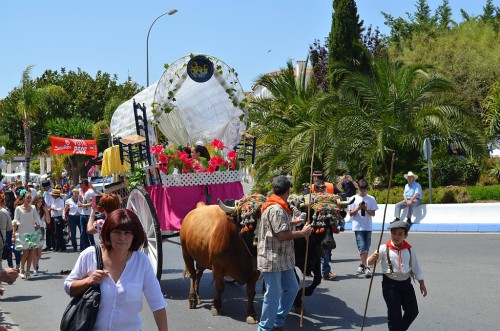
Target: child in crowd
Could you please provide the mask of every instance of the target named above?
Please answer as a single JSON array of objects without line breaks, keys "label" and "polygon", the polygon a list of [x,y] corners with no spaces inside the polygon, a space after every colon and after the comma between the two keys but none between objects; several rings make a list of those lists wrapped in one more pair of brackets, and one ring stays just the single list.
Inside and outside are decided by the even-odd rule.
[{"label": "child in crowd", "polygon": [[414,289],[411,283],[411,278],[417,279],[420,287],[420,291],[424,297],[428,294],[424,281],[424,277],[419,265],[415,251],[409,243],[405,241],[408,235],[408,226],[406,222],[402,221],[394,221],[389,226],[391,239],[379,247],[379,252],[374,252],[368,259],[368,264],[373,265],[381,255],[381,266],[383,275],[382,286],[383,296],[387,306],[388,316],[388,328],[392,331],[402,331],[407,330],[418,314],[418,307]]}]

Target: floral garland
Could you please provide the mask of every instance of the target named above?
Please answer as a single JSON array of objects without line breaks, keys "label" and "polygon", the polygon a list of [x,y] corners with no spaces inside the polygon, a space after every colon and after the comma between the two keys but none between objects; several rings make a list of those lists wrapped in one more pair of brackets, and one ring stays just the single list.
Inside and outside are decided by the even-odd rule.
[{"label": "floral garland", "polygon": [[247,195],[240,199],[238,203],[239,208],[241,212],[241,216],[242,220],[239,224],[243,227],[240,232],[243,233],[254,229],[259,214],[262,206],[267,199],[266,197],[260,194],[256,194],[252,195]]},{"label": "floral garland", "polygon": [[223,149],[228,149],[221,140],[214,139],[211,144],[213,148],[213,155],[208,162],[204,157],[198,162],[191,158],[189,154],[183,150],[181,146],[176,148],[172,147],[165,148],[161,145],[156,145],[151,147],[150,150],[152,154],[156,155],[158,162],[157,169],[166,174],[174,174],[177,168],[177,173],[191,173],[196,172],[201,173],[205,172],[212,173],[216,171],[238,170],[237,154],[234,150],[230,150],[225,157],[223,154]]},{"label": "floral garland", "polygon": [[332,227],[332,231],[335,233],[344,232],[345,221],[343,217],[339,214],[340,209],[337,204],[338,200],[339,202],[338,196],[332,194],[322,193],[318,194],[314,194],[313,196],[311,208],[314,212],[312,219],[311,225],[316,233],[322,233],[326,232],[325,227],[330,223]]}]

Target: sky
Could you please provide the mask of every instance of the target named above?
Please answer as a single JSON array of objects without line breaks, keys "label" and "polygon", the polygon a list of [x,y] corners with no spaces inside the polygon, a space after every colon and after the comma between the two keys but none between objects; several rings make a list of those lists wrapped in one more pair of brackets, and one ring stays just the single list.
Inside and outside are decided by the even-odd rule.
[{"label": "sky", "polygon": [[[244,90],[248,92],[259,75],[285,67],[288,60],[305,60],[309,46],[316,38],[323,42],[331,29],[332,0],[100,0],[75,1],[67,0],[18,0],[14,1],[0,0],[0,99],[5,98],[12,89],[19,86],[22,72],[28,65],[35,65],[31,73],[32,78],[38,77],[47,69],[60,71],[63,66],[69,71],[79,68],[94,77],[98,70],[117,76],[119,84],[125,82],[128,76],[142,86],[146,86],[147,69],[146,46],[148,30],[155,19],[162,14],[172,9],[178,9],[177,14],[163,16],[154,23],[149,36],[149,80],[151,84],[160,78],[164,70],[164,65],[192,53],[202,53],[216,57],[235,69]],[[406,18],[406,12],[414,13],[416,1],[390,0],[357,0],[358,13],[366,25],[378,26],[382,32],[388,34],[381,11]],[[469,14],[480,15],[486,0],[449,0],[456,21],[461,21],[460,9],[464,8]],[[433,12],[442,0],[427,0]],[[494,0],[495,5],[500,5],[500,0]]]}]

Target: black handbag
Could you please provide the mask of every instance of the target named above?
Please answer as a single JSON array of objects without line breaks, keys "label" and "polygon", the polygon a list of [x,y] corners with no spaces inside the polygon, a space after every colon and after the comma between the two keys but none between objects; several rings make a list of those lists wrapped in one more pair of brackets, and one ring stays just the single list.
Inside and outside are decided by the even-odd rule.
[{"label": "black handbag", "polygon": [[2,260],[7,260],[9,256],[9,252],[10,253],[8,245],[6,243],[5,239],[4,239],[2,231],[0,231],[0,235],[4,244],[2,254]]},{"label": "black handbag", "polygon": [[[60,331],[92,331],[96,321],[100,303],[100,285],[93,285],[87,289],[83,295],[73,298],[64,311],[60,325]],[[95,245],[98,270],[103,270],[102,253],[99,245]]]}]

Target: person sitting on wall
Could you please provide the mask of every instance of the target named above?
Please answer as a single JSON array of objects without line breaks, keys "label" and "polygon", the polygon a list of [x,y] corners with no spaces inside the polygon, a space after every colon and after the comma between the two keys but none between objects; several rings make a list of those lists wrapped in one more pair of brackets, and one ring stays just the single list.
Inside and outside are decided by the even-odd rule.
[{"label": "person sitting on wall", "polygon": [[399,202],[395,205],[395,218],[393,222],[400,220],[401,210],[402,209],[408,208],[407,220],[406,221],[409,227],[412,223],[411,219],[414,208],[421,204],[422,198],[422,189],[421,185],[417,182],[418,176],[411,171],[404,175],[408,182],[405,186],[403,194],[403,200]]}]

